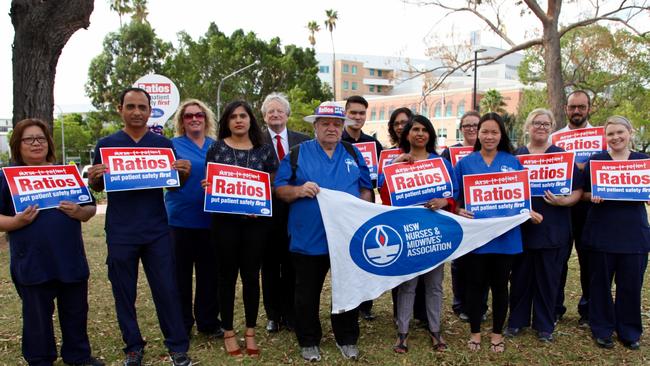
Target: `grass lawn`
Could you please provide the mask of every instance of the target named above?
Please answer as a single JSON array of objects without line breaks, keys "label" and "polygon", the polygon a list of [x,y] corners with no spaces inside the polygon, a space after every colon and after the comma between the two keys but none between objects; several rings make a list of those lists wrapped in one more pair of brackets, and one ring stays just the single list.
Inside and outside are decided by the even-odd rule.
[{"label": "grass lawn", "polygon": [[[391,301],[388,292],[375,301],[376,321],[361,321],[360,364],[377,365],[465,365],[469,364],[484,365],[650,365],[650,341],[643,338],[641,351],[628,351],[618,342],[613,350],[602,350],[596,347],[588,330],[578,328],[576,306],[580,294],[577,269],[577,259],[574,254],[570,261],[570,272],[566,290],[568,312],[556,330],[553,344],[540,344],[531,330],[514,339],[506,341],[506,352],[501,355],[492,354],[488,349],[490,322],[484,325],[483,349],[475,354],[467,350],[466,341],[469,336],[469,326],[459,321],[451,310],[451,287],[448,265],[446,269],[444,310],[442,328],[450,349],[443,353],[433,353],[427,333],[422,329],[411,330],[409,340],[409,354],[397,355],[391,349],[395,336],[395,330],[391,320]],[[100,357],[110,365],[117,365],[121,363],[123,345],[115,316],[113,299],[105,265],[106,247],[103,230],[104,215],[98,215],[83,227],[91,273],[89,292],[90,311],[88,328],[94,355]],[[258,342],[263,354],[258,361],[247,357],[242,360],[233,360],[224,353],[222,340],[195,335],[189,352],[197,365],[252,364],[274,365],[281,364],[306,364],[300,357],[294,334],[284,331],[268,337],[264,329],[266,320],[261,303],[258,325]],[[21,303],[10,279],[9,270],[9,253],[5,243],[0,245],[0,365],[26,365],[21,355]],[[166,354],[146,279],[141,271],[137,304],[140,327],[148,343],[144,362],[148,365],[167,364]],[[322,365],[354,364],[343,359],[335,346],[328,315],[329,305],[329,288],[324,291],[321,317],[325,336],[322,343]],[[646,278],[642,305],[644,328],[650,328],[649,282]],[[235,318],[239,335],[243,338],[243,306],[238,293]],[[64,365],[59,358],[57,365]]]}]

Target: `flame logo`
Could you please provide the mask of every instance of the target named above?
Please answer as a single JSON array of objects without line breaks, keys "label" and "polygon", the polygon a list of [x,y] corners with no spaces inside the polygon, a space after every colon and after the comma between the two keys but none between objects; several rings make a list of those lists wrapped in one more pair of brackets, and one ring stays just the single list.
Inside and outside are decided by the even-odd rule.
[{"label": "flame logo", "polygon": [[399,257],[402,251],[403,244],[402,239],[395,229],[386,225],[376,225],[367,231],[363,241],[364,256],[368,263],[376,267],[383,267],[388,266],[396,261]]},{"label": "flame logo", "polygon": [[376,232],[376,235],[375,235],[377,243],[381,246],[385,246],[387,240],[387,236],[383,228],[381,227],[379,227]]}]

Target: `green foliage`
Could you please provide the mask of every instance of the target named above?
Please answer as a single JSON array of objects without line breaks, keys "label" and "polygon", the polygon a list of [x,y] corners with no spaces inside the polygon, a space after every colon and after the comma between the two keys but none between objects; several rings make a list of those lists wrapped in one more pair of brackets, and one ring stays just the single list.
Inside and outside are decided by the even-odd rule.
[{"label": "green foliage", "polygon": [[105,37],[102,52],[92,60],[88,73],[88,81],[85,87],[87,93],[96,109],[105,111],[115,107],[119,103],[118,98],[121,91],[125,88],[130,86],[140,77],[150,73],[157,73],[161,72],[164,61],[172,49],[171,43],[165,42],[158,38],[150,25],[146,23],[133,21],[120,28],[118,32],[111,32]]},{"label": "green foliage", "polygon": [[507,104],[505,102],[503,97],[499,91],[495,89],[491,89],[486,91],[481,98],[480,103],[480,107],[481,113],[495,112],[496,113],[503,114],[506,112],[504,108]]},{"label": "green foliage", "polygon": [[305,116],[313,114],[314,110],[317,108],[321,101],[316,99],[308,99],[306,92],[296,85],[294,88],[290,90],[287,94],[291,107],[291,113],[287,124],[289,129],[301,132],[311,136],[313,136],[313,125],[303,120]]},{"label": "green foliage", "polygon": [[55,143],[56,159],[58,162],[62,162],[61,133],[61,123],[64,122],[65,144],[66,157],[75,156],[80,156],[82,165],[90,164],[90,157],[89,153],[94,147],[95,141],[91,141],[89,129],[82,122],[82,115],[74,113],[62,116],[54,121],[53,138]]},{"label": "green foliage", "polygon": [[0,153],[0,167],[8,166],[10,162],[10,155],[8,151],[6,152],[4,152]]},{"label": "green foliage", "polygon": [[523,131],[523,126],[526,119],[531,111],[537,108],[543,108],[550,109],[547,97],[547,93],[545,89],[524,89],[522,96],[517,107],[516,120],[515,126],[512,127],[516,133],[517,138],[516,141],[519,146],[527,143],[526,138],[526,131]]}]

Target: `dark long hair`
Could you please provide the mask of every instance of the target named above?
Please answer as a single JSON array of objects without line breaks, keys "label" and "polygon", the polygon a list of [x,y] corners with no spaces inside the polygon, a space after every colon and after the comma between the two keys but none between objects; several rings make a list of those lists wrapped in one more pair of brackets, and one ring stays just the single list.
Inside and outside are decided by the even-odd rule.
[{"label": "dark long hair", "polygon": [[253,113],[252,109],[248,103],[242,100],[238,100],[229,103],[225,108],[219,120],[218,125],[219,129],[217,139],[222,140],[232,135],[228,125],[230,115],[239,107],[243,107],[250,118],[250,126],[248,131],[248,135],[254,147],[260,147],[263,143],[261,129]]},{"label": "dark long hair", "polygon": [[474,151],[480,151],[482,147],[478,136],[480,136],[480,130],[483,123],[490,120],[494,121],[498,124],[501,135],[499,143],[497,146],[497,151],[503,151],[512,154],[513,150],[505,125],[502,118],[499,114],[492,112],[484,114],[480,119],[477,130],[477,139],[474,146]]},{"label": "dark long hair", "polygon": [[410,131],[415,123],[418,123],[424,126],[429,135],[429,139],[426,145],[426,151],[430,153],[436,152],[436,144],[437,136],[434,128],[430,120],[424,116],[420,115],[414,115],[404,128],[401,137],[399,141],[399,146],[404,153],[409,153],[411,149],[411,145],[407,138]]},{"label": "dark long hair", "polygon": [[21,154],[21,147],[24,130],[28,128],[28,127],[35,126],[40,128],[45,136],[48,146],[48,151],[46,157],[46,161],[50,163],[54,163],[56,159],[55,154],[55,146],[51,136],[50,135],[48,126],[44,121],[34,118],[28,118],[17,123],[13,130],[9,143],[12,155],[12,162],[17,165],[26,165]]},{"label": "dark long hair", "polygon": [[398,145],[400,141],[400,138],[394,130],[395,121],[398,115],[402,113],[406,114],[410,121],[413,116],[413,112],[409,108],[405,107],[400,108],[396,109],[392,112],[388,122],[388,130],[391,141],[394,145]]}]

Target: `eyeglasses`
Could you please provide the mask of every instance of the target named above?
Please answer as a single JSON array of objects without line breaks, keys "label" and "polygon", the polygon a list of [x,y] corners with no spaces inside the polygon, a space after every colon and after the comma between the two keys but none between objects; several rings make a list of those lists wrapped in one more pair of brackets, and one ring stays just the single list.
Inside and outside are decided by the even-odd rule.
[{"label": "eyeglasses", "polygon": [[406,125],[408,122],[408,120],[404,120],[400,121],[396,120],[394,123],[394,126],[402,126],[402,127]]},{"label": "eyeglasses", "polygon": [[35,137],[31,136],[33,137],[26,137],[21,139],[22,143],[29,145],[34,145],[35,142],[37,142],[41,145],[47,144],[47,140],[46,137]]},{"label": "eyeglasses", "polygon": [[577,109],[580,111],[586,111],[588,107],[587,105],[568,105],[567,108],[569,111],[573,111],[573,110]]},{"label": "eyeglasses", "polygon": [[552,123],[551,122],[541,121],[533,121],[532,124],[532,126],[539,129],[541,128],[546,129],[550,129],[552,125]]},{"label": "eyeglasses", "polygon": [[468,130],[472,130],[472,129],[476,130],[478,128],[478,124],[466,124],[461,126],[461,129]]},{"label": "eyeglasses", "polygon": [[189,121],[195,118],[198,120],[204,120],[206,117],[206,113],[202,112],[199,112],[195,113],[184,113],[183,116],[183,120],[188,121]]}]

